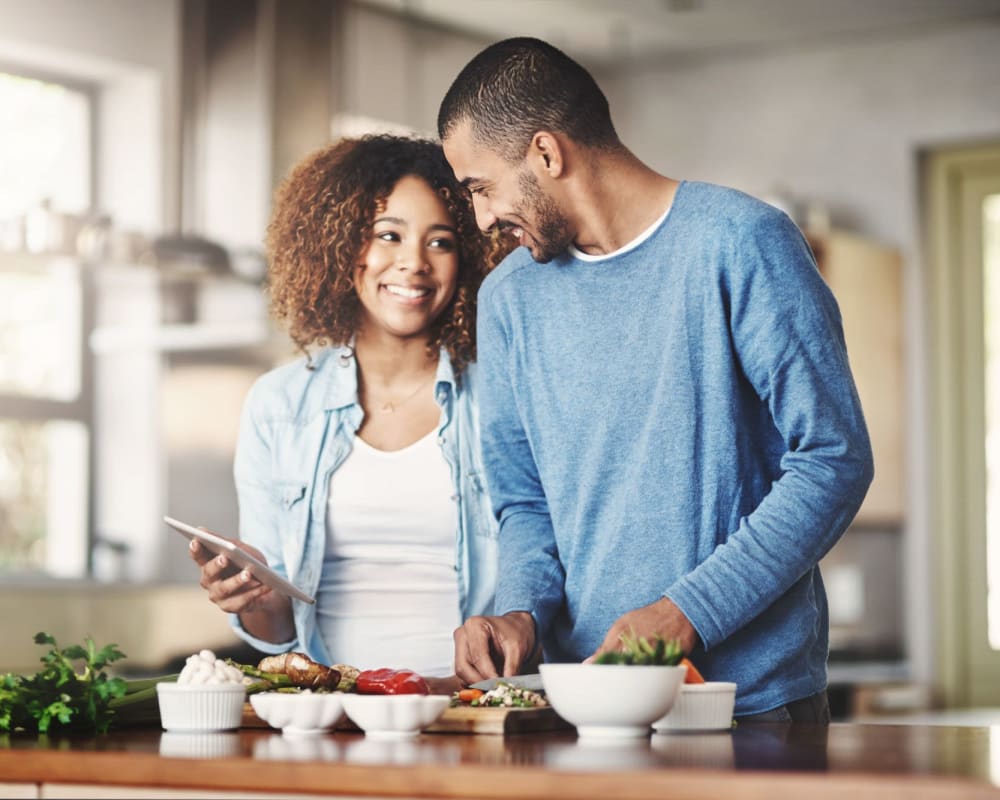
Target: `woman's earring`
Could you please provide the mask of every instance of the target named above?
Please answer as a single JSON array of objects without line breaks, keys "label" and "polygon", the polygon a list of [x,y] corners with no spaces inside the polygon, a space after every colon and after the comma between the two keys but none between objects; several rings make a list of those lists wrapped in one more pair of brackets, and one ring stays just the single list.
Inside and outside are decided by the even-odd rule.
[{"label": "woman's earring", "polygon": [[341,351],[338,357],[338,362],[341,367],[350,367],[354,354],[353,348],[349,346],[344,346]]}]

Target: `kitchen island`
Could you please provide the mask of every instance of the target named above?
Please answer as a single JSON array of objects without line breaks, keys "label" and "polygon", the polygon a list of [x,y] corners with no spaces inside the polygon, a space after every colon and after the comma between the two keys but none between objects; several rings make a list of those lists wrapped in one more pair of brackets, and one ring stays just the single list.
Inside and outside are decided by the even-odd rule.
[{"label": "kitchen island", "polygon": [[427,734],[408,740],[379,740],[348,732],[297,738],[259,727],[209,734],[181,734],[146,728],[125,729],[104,735],[72,737],[0,736],[0,797],[305,797],[446,798],[570,800],[577,798],[645,799],[650,798],[843,798],[1000,798],[1000,728],[836,723],[828,727],[811,725],[745,724],[727,733],[656,734],[636,741],[593,743],[578,741],[573,730],[508,736]]}]

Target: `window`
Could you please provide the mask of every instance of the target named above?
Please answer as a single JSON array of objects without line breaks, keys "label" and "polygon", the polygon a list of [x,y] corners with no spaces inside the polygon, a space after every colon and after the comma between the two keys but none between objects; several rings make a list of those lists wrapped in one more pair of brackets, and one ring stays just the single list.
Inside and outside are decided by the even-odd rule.
[{"label": "window", "polygon": [[0,71],[0,297],[4,298],[0,309],[0,574],[32,573],[79,578],[87,573],[89,524],[91,414],[83,333],[88,305],[85,273],[74,260],[59,256],[73,247],[73,222],[92,206],[92,98],[85,90],[57,83]]},{"label": "window", "polygon": [[[91,99],[89,93],[63,85],[0,72],[0,218],[6,225],[5,250],[18,249],[17,234],[11,230],[19,219],[27,224],[26,236],[38,235],[31,229],[32,216],[29,212],[47,203],[53,210],[80,214],[91,206]],[[30,242],[32,249],[42,246],[40,242]]]}]

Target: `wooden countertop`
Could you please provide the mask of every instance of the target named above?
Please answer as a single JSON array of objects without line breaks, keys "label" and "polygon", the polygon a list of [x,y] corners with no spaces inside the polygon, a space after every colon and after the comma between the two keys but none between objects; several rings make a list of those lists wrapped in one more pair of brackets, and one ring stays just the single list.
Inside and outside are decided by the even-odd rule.
[{"label": "wooden countertop", "polygon": [[579,798],[642,800],[649,798],[843,798],[1000,798],[1000,728],[856,724],[841,723],[828,726],[743,724],[731,733],[656,735],[620,745],[579,743],[572,731],[508,736],[425,734],[410,740],[382,741],[344,732],[309,738],[291,738],[269,729],[244,729],[227,733],[179,734],[150,729],[128,729],[97,737],[55,738],[15,735],[0,735],[0,783],[70,783],[232,791],[454,798],[568,800]]}]

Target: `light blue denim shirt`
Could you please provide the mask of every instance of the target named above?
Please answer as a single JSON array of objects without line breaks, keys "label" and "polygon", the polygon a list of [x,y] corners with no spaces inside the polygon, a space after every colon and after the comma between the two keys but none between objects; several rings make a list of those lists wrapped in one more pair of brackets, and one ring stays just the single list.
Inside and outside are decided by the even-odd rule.
[{"label": "light blue denim shirt", "polygon": [[[233,471],[240,511],[240,538],[263,552],[270,566],[313,597],[319,585],[326,544],[326,514],[330,478],[351,451],[354,437],[364,418],[358,398],[356,363],[349,348],[328,348],[314,355],[310,371],[304,358],[276,369],[260,377],[250,391],[242,415]],[[497,524],[490,510],[480,455],[478,409],[475,398],[476,364],[469,364],[458,382],[447,353],[442,350],[436,377],[435,398],[441,409],[438,440],[451,472],[459,509],[456,537],[456,568],[461,618],[492,613],[497,573]],[[264,642],[244,630],[237,615],[230,615],[233,628],[240,637],[265,654],[297,650],[322,663],[330,663],[328,651],[318,631],[316,606],[293,600],[296,639],[280,643]]]}]

